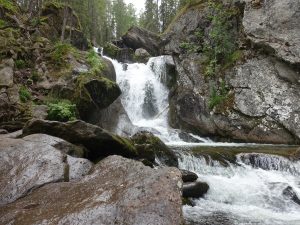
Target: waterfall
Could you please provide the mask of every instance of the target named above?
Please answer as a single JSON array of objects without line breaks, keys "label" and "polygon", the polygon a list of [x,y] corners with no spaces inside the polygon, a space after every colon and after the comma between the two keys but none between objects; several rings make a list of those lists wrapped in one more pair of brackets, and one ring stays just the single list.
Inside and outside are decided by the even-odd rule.
[{"label": "waterfall", "polygon": [[[179,136],[178,130],[171,128],[168,123],[168,114],[169,104],[168,99],[169,91],[164,83],[167,79],[167,72],[166,63],[173,61],[172,56],[161,56],[150,58],[147,64],[138,63],[128,64],[122,64],[115,60],[111,60],[115,68],[117,76],[117,81],[122,91],[121,101],[133,124],[136,128],[134,131],[144,130],[149,131],[161,138],[165,143],[174,142],[183,142]],[[202,142],[207,140],[194,135],[192,136]]]}]

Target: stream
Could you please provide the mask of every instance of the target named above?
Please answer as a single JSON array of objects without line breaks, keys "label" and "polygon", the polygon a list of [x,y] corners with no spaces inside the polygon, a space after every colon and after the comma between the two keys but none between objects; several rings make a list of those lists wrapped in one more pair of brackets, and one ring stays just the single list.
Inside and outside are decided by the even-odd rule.
[{"label": "stream", "polygon": [[189,143],[181,139],[181,131],[171,128],[168,123],[168,97],[169,91],[165,84],[167,74],[166,63],[173,61],[170,56],[153,57],[145,64],[136,63],[132,64],[123,64],[111,59],[115,68],[117,76],[117,81],[122,91],[121,101],[132,123],[141,130],[150,131],[159,137],[177,153],[179,160],[179,167],[196,173],[200,180],[207,183],[210,187],[209,192],[201,199],[192,199],[193,206],[183,205],[184,216],[187,224],[194,225],[243,225],[261,224],[272,225],[300,225],[300,205],[293,200],[300,195],[300,162],[290,160],[284,155],[276,155],[272,153],[294,150],[297,146],[247,144],[231,143],[214,143],[210,139],[202,138],[192,134],[186,134],[194,139],[196,143]]}]

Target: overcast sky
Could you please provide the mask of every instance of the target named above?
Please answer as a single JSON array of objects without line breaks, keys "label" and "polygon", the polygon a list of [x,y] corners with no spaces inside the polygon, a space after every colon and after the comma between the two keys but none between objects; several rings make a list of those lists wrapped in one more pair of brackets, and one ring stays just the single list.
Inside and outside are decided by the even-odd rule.
[{"label": "overcast sky", "polygon": [[125,0],[126,3],[132,3],[134,4],[136,8],[138,13],[144,8],[145,0]]}]

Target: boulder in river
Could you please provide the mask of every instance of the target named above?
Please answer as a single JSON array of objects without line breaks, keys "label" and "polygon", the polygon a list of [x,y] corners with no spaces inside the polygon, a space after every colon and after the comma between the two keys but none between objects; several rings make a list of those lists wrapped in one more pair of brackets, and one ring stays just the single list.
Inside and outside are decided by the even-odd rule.
[{"label": "boulder in river", "polygon": [[157,170],[145,166],[139,162],[123,158],[119,156],[109,156],[94,167],[91,173],[80,180],[72,182],[65,182],[46,185],[34,191],[29,195],[11,204],[1,207],[0,212],[0,224],[28,225],[37,224],[42,224],[46,225],[55,224],[69,224],[104,225],[122,224],[139,225],[143,224],[160,225],[168,225],[183,224],[180,190],[181,186],[181,175],[178,169],[174,168],[164,168]]},{"label": "boulder in river", "polygon": [[282,193],[284,196],[290,199],[297,204],[300,205],[300,199],[297,194],[291,186],[289,186],[285,188]]},{"label": "boulder in river", "polygon": [[187,170],[180,170],[182,175],[182,178],[183,182],[193,182],[197,180],[198,179],[198,175],[197,174]]},{"label": "boulder in river", "polygon": [[82,145],[88,149],[88,158],[92,160],[96,160],[103,157],[110,155],[116,154],[121,155],[127,157],[136,157],[137,155],[136,151],[130,140],[120,137],[109,132],[97,126],[79,120],[65,123],[55,121],[37,120],[30,120],[25,126],[23,130],[24,136],[37,133],[42,133],[50,135],[61,138],[74,144]]},{"label": "boulder in river", "polygon": [[64,153],[72,153],[76,156],[82,154],[80,148],[69,143],[61,139],[43,134],[34,134],[21,139],[16,139],[1,137],[0,135],[0,206],[10,203],[26,195],[32,191],[46,184],[67,181],[80,178],[88,173],[93,164],[85,159],[75,158],[67,155]]},{"label": "boulder in river", "polygon": [[150,162],[154,162],[155,158],[161,163],[164,165],[169,166],[178,167],[178,160],[176,154],[157,137],[152,134],[152,133],[146,131],[143,131],[136,133],[131,139],[136,146],[137,146],[138,153],[140,157],[144,157],[150,161]]},{"label": "boulder in river", "polygon": [[207,183],[203,182],[196,181],[198,182],[192,182],[183,184],[182,195],[185,198],[198,198],[202,197],[206,194],[209,189],[209,185]]}]

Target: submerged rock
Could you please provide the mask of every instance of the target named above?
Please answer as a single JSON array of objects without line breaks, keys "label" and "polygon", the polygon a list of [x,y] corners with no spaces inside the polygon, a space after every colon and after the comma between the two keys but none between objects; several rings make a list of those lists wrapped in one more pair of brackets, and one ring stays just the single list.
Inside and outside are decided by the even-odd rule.
[{"label": "submerged rock", "polygon": [[285,188],[282,193],[284,196],[290,199],[297,204],[300,205],[300,199],[297,194],[293,189],[291,186],[289,186]]},{"label": "submerged rock", "polygon": [[197,181],[199,182],[195,182],[187,183],[183,184],[182,195],[185,198],[198,198],[202,197],[206,194],[209,189],[209,185],[208,184],[204,182],[201,182]]},{"label": "submerged rock", "polygon": [[146,224],[173,225],[183,223],[181,204],[180,188],[181,176],[177,168],[163,168],[159,170],[155,170],[144,166],[139,162],[126,159],[119,156],[110,156],[96,165],[90,175],[85,176],[83,179],[69,183],[59,183],[46,185],[34,191],[29,195],[13,203],[1,208],[0,213],[0,224],[26,225],[37,224],[65,224],[108,225],[119,224],[142,225]]},{"label": "submerged rock", "polygon": [[157,137],[152,134],[152,133],[146,131],[143,131],[136,133],[131,139],[137,148],[139,156],[144,157],[153,163],[156,158],[161,164],[169,166],[178,167],[178,160],[176,154]]},{"label": "submerged rock", "polygon": [[46,184],[58,182],[62,182],[80,178],[88,173],[92,166],[92,163],[85,159],[74,158],[65,154],[64,152],[77,152],[79,148],[61,139],[42,134],[37,134],[28,136],[22,139],[15,139],[0,137],[0,206],[10,203],[26,195],[32,191]]},{"label": "submerged rock", "polygon": [[23,134],[26,135],[38,133],[42,133],[50,135],[61,138],[74,144],[82,145],[88,149],[88,153],[87,157],[92,160],[96,160],[103,157],[114,154],[121,155],[127,157],[136,157],[137,153],[130,140],[122,138],[107,131],[97,126],[80,121],[76,121],[64,123],[60,122],[53,121],[39,120],[33,120],[28,122],[25,126],[23,130]]}]

